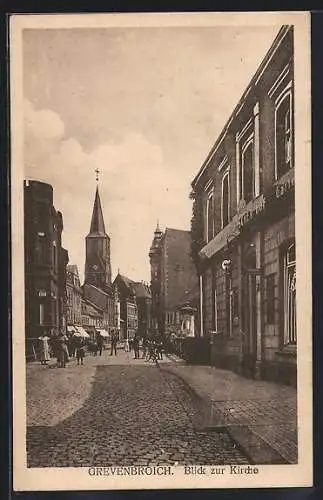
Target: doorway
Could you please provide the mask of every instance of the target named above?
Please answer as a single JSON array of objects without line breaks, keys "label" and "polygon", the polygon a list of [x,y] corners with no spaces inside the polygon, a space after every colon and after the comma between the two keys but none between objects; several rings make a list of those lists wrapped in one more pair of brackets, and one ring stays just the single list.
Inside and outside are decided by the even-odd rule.
[{"label": "doorway", "polygon": [[256,248],[253,244],[247,246],[247,250],[244,255],[242,274],[242,322],[243,340],[242,351],[243,357],[242,361],[243,365],[243,374],[248,377],[252,378],[256,378],[256,368],[258,344],[258,317],[260,313],[259,309],[260,299],[260,283],[261,278],[260,271],[257,267],[256,254]]}]

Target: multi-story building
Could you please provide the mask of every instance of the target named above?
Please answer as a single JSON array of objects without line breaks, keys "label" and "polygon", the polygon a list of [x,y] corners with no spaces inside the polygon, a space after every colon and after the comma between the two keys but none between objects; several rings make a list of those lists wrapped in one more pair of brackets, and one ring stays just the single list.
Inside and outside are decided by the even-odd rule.
[{"label": "multi-story building", "polygon": [[140,282],[133,282],[131,286],[134,290],[137,308],[138,322],[138,331],[140,336],[143,337],[147,336],[147,335],[151,329],[151,305],[152,303],[150,287],[147,283],[142,281]]},{"label": "multi-story building", "polygon": [[149,285],[143,282],[136,282],[118,273],[113,284],[116,296],[116,321],[120,334],[120,339],[133,338],[136,332],[142,337],[146,337],[151,328],[151,293]]},{"label": "multi-story building", "polygon": [[78,270],[77,265],[67,265],[67,279],[66,283],[67,299],[67,325],[71,326],[77,325],[82,326],[82,309],[81,305],[82,297],[82,292]]},{"label": "multi-story building", "polygon": [[116,322],[119,327],[119,335],[121,340],[126,339],[132,339],[135,335],[138,329],[138,311],[134,286],[134,282],[128,278],[118,273],[113,283],[115,294],[117,298],[116,303],[118,307]]},{"label": "multi-story building", "polygon": [[295,164],[294,147],[294,80],[293,57],[293,28],[285,25],[279,32],[273,44],[234,110],[192,183],[193,212],[192,225],[192,249],[199,274],[200,290],[200,327],[201,335],[210,335],[212,346],[212,363],[237,370],[247,375],[296,384],[296,350],[297,342],[296,319],[296,272],[294,179]]},{"label": "multi-story building", "polygon": [[173,330],[176,325],[176,312],[181,300],[185,293],[193,289],[198,284],[198,279],[195,266],[191,256],[191,236],[189,231],[167,228],[163,234],[157,226],[149,253],[151,268],[152,315],[152,324],[157,327],[160,333],[168,333]]},{"label": "multi-story building", "polygon": [[42,182],[25,180],[24,185],[24,234],[25,256],[25,300],[26,348],[27,356],[33,355],[33,342],[40,336],[44,334],[51,336],[59,333],[60,329],[65,329],[66,325],[66,266],[68,262],[68,253],[62,246],[61,236],[63,229],[63,218],[61,213],[53,207],[53,189],[51,185]]}]

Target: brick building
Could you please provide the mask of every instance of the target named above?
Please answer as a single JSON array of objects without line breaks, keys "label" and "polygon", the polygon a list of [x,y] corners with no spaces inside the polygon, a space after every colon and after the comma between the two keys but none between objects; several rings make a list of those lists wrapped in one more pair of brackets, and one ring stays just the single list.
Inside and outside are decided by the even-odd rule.
[{"label": "brick building", "polygon": [[61,329],[66,330],[67,299],[66,294],[66,267],[68,263],[68,252],[62,247],[63,215],[53,207],[53,189],[51,185],[34,180],[30,181],[26,180],[24,184],[24,237],[25,259],[25,311],[26,353],[28,357],[33,355],[33,344],[39,336],[46,334],[50,336],[58,334]]},{"label": "brick building", "polygon": [[[265,378],[296,384],[296,347],[297,343],[296,320],[295,214],[294,191],[294,84],[293,61],[293,28],[283,25],[266,56],[231,115],[193,182],[192,252],[198,269],[200,286],[200,327],[202,334],[211,336],[211,360],[216,365],[236,370],[248,376]],[[307,168],[303,164],[297,168]]]},{"label": "brick building", "polygon": [[185,293],[193,289],[198,284],[198,279],[195,266],[191,256],[191,236],[189,231],[167,228],[163,234],[157,226],[149,253],[151,269],[152,311],[152,324],[163,333],[168,333],[173,330],[176,325],[176,311]]}]

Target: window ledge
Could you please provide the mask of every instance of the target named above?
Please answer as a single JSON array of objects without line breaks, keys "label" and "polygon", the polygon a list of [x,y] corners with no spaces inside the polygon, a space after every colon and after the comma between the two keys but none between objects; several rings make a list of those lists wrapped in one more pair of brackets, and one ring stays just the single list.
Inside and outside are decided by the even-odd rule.
[{"label": "window ledge", "polygon": [[291,357],[295,357],[297,354],[297,346],[295,345],[285,345],[281,350],[277,351],[276,352],[277,355],[282,356]]},{"label": "window ledge", "polygon": [[294,166],[274,181],[274,185],[277,186],[284,184],[289,181],[294,179],[295,175],[295,171]]}]

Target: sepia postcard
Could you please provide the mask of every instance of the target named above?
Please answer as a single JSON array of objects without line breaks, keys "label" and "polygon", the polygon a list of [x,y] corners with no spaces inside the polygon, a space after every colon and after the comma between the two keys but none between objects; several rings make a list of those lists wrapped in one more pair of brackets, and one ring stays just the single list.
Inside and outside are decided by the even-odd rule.
[{"label": "sepia postcard", "polygon": [[312,374],[310,14],[306,12],[243,13],[11,15],[10,23],[11,188],[13,392],[13,487],[17,491],[171,489],[312,486]]}]

